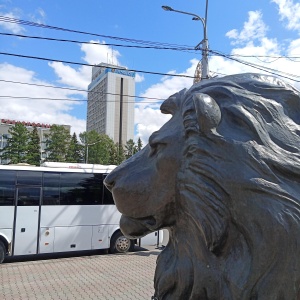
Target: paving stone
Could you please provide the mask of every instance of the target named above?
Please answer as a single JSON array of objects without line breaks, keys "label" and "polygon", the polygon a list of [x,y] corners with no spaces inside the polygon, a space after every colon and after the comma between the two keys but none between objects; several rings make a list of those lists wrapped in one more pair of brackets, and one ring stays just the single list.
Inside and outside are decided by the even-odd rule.
[{"label": "paving stone", "polygon": [[54,299],[69,300],[86,300],[90,299],[125,300],[150,300],[154,293],[153,284],[154,273],[156,265],[156,259],[160,252],[159,250],[151,250],[153,251],[136,252],[123,255],[100,255],[46,260],[4,263],[0,267],[0,299],[7,300],[49,300]]}]

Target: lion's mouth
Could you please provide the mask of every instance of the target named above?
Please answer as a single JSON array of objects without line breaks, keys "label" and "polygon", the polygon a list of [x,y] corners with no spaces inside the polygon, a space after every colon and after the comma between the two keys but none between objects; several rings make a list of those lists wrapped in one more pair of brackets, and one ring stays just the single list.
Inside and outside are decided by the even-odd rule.
[{"label": "lion's mouth", "polygon": [[156,229],[156,219],[152,216],[141,218],[133,218],[122,215],[121,218],[120,222],[120,226],[122,231],[127,237],[132,238],[140,238],[151,232],[155,231]]}]

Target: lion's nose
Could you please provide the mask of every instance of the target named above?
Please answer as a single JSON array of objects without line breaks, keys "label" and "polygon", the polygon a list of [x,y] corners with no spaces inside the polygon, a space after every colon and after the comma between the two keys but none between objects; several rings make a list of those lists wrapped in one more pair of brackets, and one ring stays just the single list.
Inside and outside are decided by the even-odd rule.
[{"label": "lion's nose", "polygon": [[111,177],[110,175],[111,174],[107,175],[104,181],[105,186],[111,191],[115,184],[115,181],[112,175]]}]

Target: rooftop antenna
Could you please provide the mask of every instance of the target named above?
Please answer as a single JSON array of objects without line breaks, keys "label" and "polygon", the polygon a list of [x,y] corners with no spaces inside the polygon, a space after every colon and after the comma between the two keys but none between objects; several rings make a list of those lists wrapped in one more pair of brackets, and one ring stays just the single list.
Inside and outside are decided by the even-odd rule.
[{"label": "rooftop antenna", "polygon": [[114,64],[113,57],[113,47],[112,45],[111,52],[111,59],[112,63],[111,61],[112,65]]}]

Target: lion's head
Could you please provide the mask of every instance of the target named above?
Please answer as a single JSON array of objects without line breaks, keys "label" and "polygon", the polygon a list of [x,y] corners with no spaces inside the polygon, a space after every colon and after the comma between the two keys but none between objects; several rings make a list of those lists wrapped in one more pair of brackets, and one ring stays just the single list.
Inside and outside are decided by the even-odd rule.
[{"label": "lion's head", "polygon": [[170,240],[158,259],[155,277],[155,296],[159,299],[300,299],[300,110],[300,99],[298,91],[274,77],[255,74],[244,74],[205,80],[170,97],[161,106],[162,113],[172,114],[172,118],[158,131],[152,134],[146,147],[113,171],[106,179],[106,184],[112,191],[117,207],[122,214],[121,229],[127,236],[135,238],[161,228],[169,228]]}]

